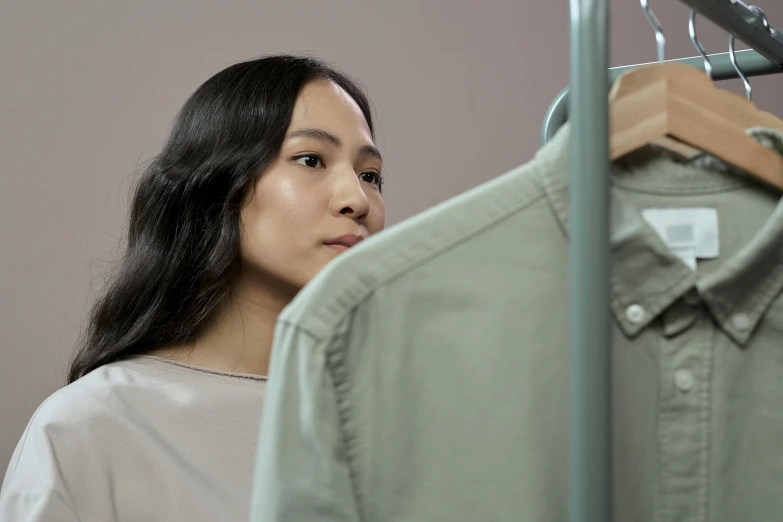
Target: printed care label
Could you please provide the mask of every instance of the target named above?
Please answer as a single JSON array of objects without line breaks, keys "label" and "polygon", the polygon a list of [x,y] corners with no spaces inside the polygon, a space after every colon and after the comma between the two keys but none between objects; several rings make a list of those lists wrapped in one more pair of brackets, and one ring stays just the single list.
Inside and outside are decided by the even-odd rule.
[{"label": "printed care label", "polygon": [[718,218],[716,209],[710,208],[650,208],[642,211],[642,215],[645,220],[658,234],[670,250],[692,269],[696,269],[697,259],[713,259],[719,257],[719,239]]}]

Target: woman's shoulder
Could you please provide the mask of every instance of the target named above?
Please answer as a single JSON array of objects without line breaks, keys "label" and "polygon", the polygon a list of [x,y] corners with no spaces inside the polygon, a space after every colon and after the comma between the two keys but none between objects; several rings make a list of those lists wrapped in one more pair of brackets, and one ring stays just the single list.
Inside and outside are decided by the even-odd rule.
[{"label": "woman's shoulder", "polygon": [[101,367],[72,383],[57,390],[44,400],[33,414],[26,431],[52,425],[56,426],[62,424],[69,425],[71,429],[76,429],[90,421],[95,414],[113,408],[106,402],[113,402],[123,390],[129,388],[128,384],[132,382],[134,370],[124,361]]},{"label": "woman's shoulder", "polygon": [[80,469],[84,473],[94,473],[90,464],[91,456],[102,450],[94,444],[97,434],[105,431],[105,425],[113,423],[112,419],[116,417],[112,412],[121,393],[116,393],[132,375],[133,370],[124,364],[120,363],[100,368],[86,376],[56,391],[43,401],[33,414],[14,451],[3,482],[3,494],[0,498],[0,506],[6,507],[11,495],[35,495],[53,496],[64,495],[67,490],[65,475],[74,475],[74,469]]},{"label": "woman's shoulder", "polygon": [[[38,408],[29,422],[13,454],[3,485],[4,492],[35,490],[69,491],[65,484],[90,476],[96,480],[105,473],[111,473],[112,462],[140,455],[159,439],[177,442],[197,430],[198,425],[223,412],[242,412],[253,427],[259,420],[264,390],[263,383],[245,378],[217,374],[153,357],[139,357],[105,365],[50,395]],[[126,464],[119,462],[114,468]]]},{"label": "woman's shoulder", "polygon": [[128,399],[128,395],[137,392],[143,392],[151,387],[166,385],[169,381],[167,373],[150,365],[146,365],[135,359],[111,363],[98,368],[74,382],[57,390],[44,400],[33,415],[28,428],[64,424],[75,430],[90,423],[98,415],[117,411],[115,406]]},{"label": "woman's shoulder", "polygon": [[167,381],[165,372],[155,370],[152,366],[147,367],[134,360],[116,362],[101,367],[72,383],[57,390],[44,400],[33,414],[17,446],[9,473],[13,470],[14,460],[33,454],[56,452],[60,449],[87,446],[89,439],[105,430],[108,424],[114,424],[122,414],[123,409],[136,401],[136,395],[147,395],[157,386],[164,386]]},{"label": "woman's shoulder", "polygon": [[106,421],[127,417],[135,412],[152,416],[156,410],[178,406],[181,399],[214,399],[226,394],[225,390],[233,391],[244,386],[250,391],[262,390],[263,382],[201,369],[156,357],[141,356],[108,364],[98,368],[76,381],[56,391],[42,403],[32,417],[27,430],[63,426],[69,431],[92,431],[96,423],[102,426]]}]

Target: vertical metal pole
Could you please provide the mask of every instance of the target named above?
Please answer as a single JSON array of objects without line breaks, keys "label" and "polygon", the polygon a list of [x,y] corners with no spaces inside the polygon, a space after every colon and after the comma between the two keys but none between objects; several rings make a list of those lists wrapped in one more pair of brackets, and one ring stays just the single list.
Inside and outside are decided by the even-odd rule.
[{"label": "vertical metal pole", "polygon": [[568,312],[569,333],[570,425],[569,469],[569,522],[611,522],[610,384],[609,233],[608,58],[609,0],[570,0],[571,31],[570,56],[572,127],[570,201],[569,303]]}]

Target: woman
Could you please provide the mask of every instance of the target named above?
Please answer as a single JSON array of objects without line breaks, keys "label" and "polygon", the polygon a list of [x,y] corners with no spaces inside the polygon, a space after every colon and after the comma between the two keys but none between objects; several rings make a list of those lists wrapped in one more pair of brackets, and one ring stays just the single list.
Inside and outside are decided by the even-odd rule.
[{"label": "woman", "polygon": [[176,119],[169,140],[141,178],[132,200],[126,253],[113,279],[94,307],[86,334],[69,371],[70,384],[47,399],[34,415],[13,456],[0,496],[0,518],[4,521],[184,521],[247,520],[249,512],[253,463],[272,337],[277,316],[305,284],[333,258],[384,227],[381,156],[375,146],[370,106],[356,83],[315,59],[287,56],[274,56],[234,65],[213,76],[190,97]]}]

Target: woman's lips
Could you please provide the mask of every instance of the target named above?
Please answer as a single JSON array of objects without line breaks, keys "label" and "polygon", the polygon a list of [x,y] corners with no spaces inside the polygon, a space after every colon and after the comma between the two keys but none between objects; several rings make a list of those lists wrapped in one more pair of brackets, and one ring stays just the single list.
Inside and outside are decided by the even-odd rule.
[{"label": "woman's lips", "polygon": [[339,252],[343,252],[351,248],[360,242],[364,240],[363,236],[355,234],[346,234],[327,241],[323,244]]}]

